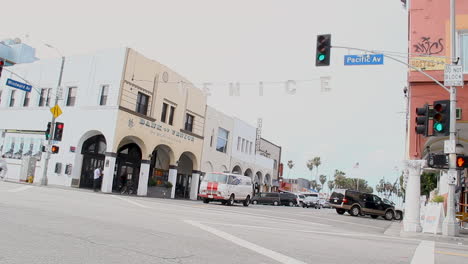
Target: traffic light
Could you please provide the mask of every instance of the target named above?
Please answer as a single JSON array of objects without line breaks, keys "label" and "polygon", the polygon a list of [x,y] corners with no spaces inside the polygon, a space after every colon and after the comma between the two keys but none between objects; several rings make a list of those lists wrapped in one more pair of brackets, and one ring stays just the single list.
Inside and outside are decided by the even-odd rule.
[{"label": "traffic light", "polygon": [[58,122],[56,122],[55,125],[54,135],[53,140],[57,141],[61,141],[63,133],[64,125],[64,123]]},{"label": "traffic light", "polygon": [[2,72],[4,65],[4,61],[2,60],[0,60],[0,78],[2,73]]},{"label": "traffic light", "polygon": [[56,154],[59,152],[59,147],[55,145],[52,145],[51,148],[51,153]]},{"label": "traffic light", "polygon": [[443,154],[429,153],[427,160],[428,167],[432,168],[447,169],[449,168],[448,163],[448,156],[447,154]]},{"label": "traffic light", "polygon": [[51,137],[51,131],[52,133],[51,126],[51,122],[48,122],[46,131],[45,132],[45,136],[46,140],[49,140]]},{"label": "traffic light", "polygon": [[331,41],[331,34],[327,34],[323,35],[319,35],[317,36],[316,55],[316,66],[328,66],[330,65],[330,61]]},{"label": "traffic light", "polygon": [[468,168],[468,157],[466,156],[461,155],[457,155],[456,161],[456,165],[457,169],[461,169]]},{"label": "traffic light", "polygon": [[425,136],[426,137],[428,136],[428,132],[429,112],[429,107],[427,104],[423,106],[425,107],[420,108],[416,108],[416,115],[417,115],[415,119],[416,126],[415,128],[416,134],[421,134]]},{"label": "traffic light", "polygon": [[433,136],[447,136],[449,135],[450,123],[450,100],[440,100],[438,101],[434,101],[433,104],[433,110],[434,108],[433,117]]}]

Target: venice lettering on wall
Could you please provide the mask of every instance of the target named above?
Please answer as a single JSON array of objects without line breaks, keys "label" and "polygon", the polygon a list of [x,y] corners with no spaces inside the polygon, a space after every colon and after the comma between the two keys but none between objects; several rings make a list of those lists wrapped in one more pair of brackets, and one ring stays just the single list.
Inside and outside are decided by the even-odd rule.
[{"label": "venice lettering on wall", "polygon": [[[168,139],[174,139],[172,140],[179,139],[184,139],[188,141],[194,142],[194,137],[184,133],[175,130],[170,128],[165,127],[155,122],[151,122],[142,118],[141,117],[139,124],[148,128],[153,129],[154,132],[158,131],[163,132],[166,134],[161,133],[157,133],[157,136],[164,137]],[[129,118],[129,124],[132,124],[133,127],[133,120]]]}]

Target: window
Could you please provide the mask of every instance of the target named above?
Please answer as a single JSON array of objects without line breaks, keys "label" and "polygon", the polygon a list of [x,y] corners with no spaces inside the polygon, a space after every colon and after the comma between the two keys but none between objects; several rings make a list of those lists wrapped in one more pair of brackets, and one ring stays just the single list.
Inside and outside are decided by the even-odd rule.
[{"label": "window", "polygon": [[251,142],[250,141],[249,154],[252,154],[252,147],[253,143]]},{"label": "window", "polygon": [[48,89],[47,90],[46,105],[46,106],[50,106],[51,93],[52,89],[50,88]]},{"label": "window", "polygon": [[76,92],[77,88],[75,87],[69,87],[68,90],[68,95],[67,99],[66,106],[75,106],[76,96]]},{"label": "window", "polygon": [[194,116],[189,114],[186,114],[186,117],[185,130],[192,132],[193,130],[193,128]]},{"label": "window", "polygon": [[242,138],[238,137],[237,148],[238,152],[240,149],[241,139]]},{"label": "window", "polygon": [[11,90],[10,101],[9,106],[12,107],[14,106],[15,100],[15,95],[16,91],[15,90]]},{"label": "window", "polygon": [[226,153],[227,149],[228,138],[229,132],[226,130],[222,128],[219,128],[218,130],[218,134],[217,141],[216,150],[220,152]]},{"label": "window", "polygon": [[141,114],[146,115],[147,115],[148,104],[149,100],[149,96],[142,93],[138,92],[137,98],[136,109],[135,111]]},{"label": "window", "polygon": [[175,108],[176,107],[172,106],[171,105],[170,110],[168,124],[171,125],[173,125],[173,121]]},{"label": "window", "polygon": [[46,93],[48,89],[42,88],[44,89],[41,89],[40,95],[39,104],[38,106],[43,107],[41,106],[45,106],[46,97]]},{"label": "window", "polygon": [[212,147],[213,143],[214,133],[214,129],[213,129],[211,134],[210,143],[210,147]]},{"label": "window", "polygon": [[242,152],[244,152],[245,148],[245,139],[242,139],[241,153]]},{"label": "window", "polygon": [[107,85],[103,85],[101,89],[100,105],[102,106],[107,104],[108,90],[109,86]]},{"label": "window", "polygon": [[169,104],[163,103],[163,105],[161,117],[161,122],[165,122],[164,123],[166,122],[166,118],[168,105]]},{"label": "window", "polygon": [[31,94],[30,92],[26,92],[24,98],[23,106],[25,107],[29,106],[30,98]]}]

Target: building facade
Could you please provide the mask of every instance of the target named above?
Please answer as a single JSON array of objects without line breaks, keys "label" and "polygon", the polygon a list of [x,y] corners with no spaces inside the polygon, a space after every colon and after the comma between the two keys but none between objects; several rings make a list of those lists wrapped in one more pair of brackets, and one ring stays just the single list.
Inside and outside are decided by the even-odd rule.
[{"label": "building facade", "polygon": [[[63,114],[57,118],[57,122],[63,122],[65,126],[62,141],[56,143],[60,148],[59,154],[52,155],[49,165],[47,177],[50,184],[88,188],[92,187],[92,171],[97,167],[104,167],[101,191],[106,192],[119,191],[124,184],[130,184],[138,195],[146,195],[149,181],[161,183],[167,181],[172,182],[171,197],[196,199],[203,142],[206,99],[202,91],[196,88],[186,79],[162,64],[148,58],[129,48],[120,49],[103,51],[92,55],[75,56],[65,58],[62,84],[63,92],[58,104],[63,109]],[[9,176],[18,180],[22,157],[33,151],[39,161],[34,176],[34,181],[39,182],[42,176],[45,155],[37,150],[45,143],[39,132],[45,130],[47,123],[51,118],[50,110],[56,93],[61,59],[40,61],[11,67],[14,72],[27,79],[35,86],[31,92],[25,92],[4,85],[7,78],[16,79],[13,75],[3,75],[1,80],[0,107],[0,118],[5,121],[0,126],[3,131],[1,147],[9,165]]]},{"label": "building facade", "polygon": [[[450,64],[451,50],[450,9],[450,0],[433,1],[427,0],[413,0],[408,2],[409,18],[409,43],[410,63],[433,77],[440,82],[444,83],[444,72],[445,64]],[[449,100],[449,93],[433,81],[419,72],[412,69],[408,71],[408,80],[409,88],[407,93],[410,117],[408,123],[407,159],[419,159],[426,158],[429,153],[444,153],[444,142],[449,137],[425,137],[415,133],[415,113],[417,107],[422,107],[426,104],[433,105],[434,100]],[[463,65],[465,85],[468,80],[467,74],[468,70],[468,2],[456,0],[456,56],[459,60],[459,65]],[[457,107],[459,114],[457,114],[457,138],[458,150],[459,154],[465,154],[468,147],[468,118],[463,114],[468,107],[468,91],[464,89],[457,89]],[[466,170],[460,174],[459,182],[463,189],[459,194],[461,204],[468,202],[468,193],[466,189]],[[439,194],[444,195],[448,191],[446,178],[442,175],[439,186]],[[429,124],[429,134],[432,134],[433,120]],[[468,212],[468,208],[457,208]]]}]

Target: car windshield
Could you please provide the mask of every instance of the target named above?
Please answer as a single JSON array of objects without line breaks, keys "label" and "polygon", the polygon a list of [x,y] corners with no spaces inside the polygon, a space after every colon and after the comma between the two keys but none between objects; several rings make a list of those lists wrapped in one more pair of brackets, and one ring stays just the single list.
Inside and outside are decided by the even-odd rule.
[{"label": "car windshield", "polygon": [[227,175],[223,174],[209,173],[207,174],[206,174],[203,180],[205,182],[211,182],[226,183],[227,181]]},{"label": "car windshield", "polygon": [[395,205],[395,203],[385,198],[383,200],[384,203],[391,205]]}]

